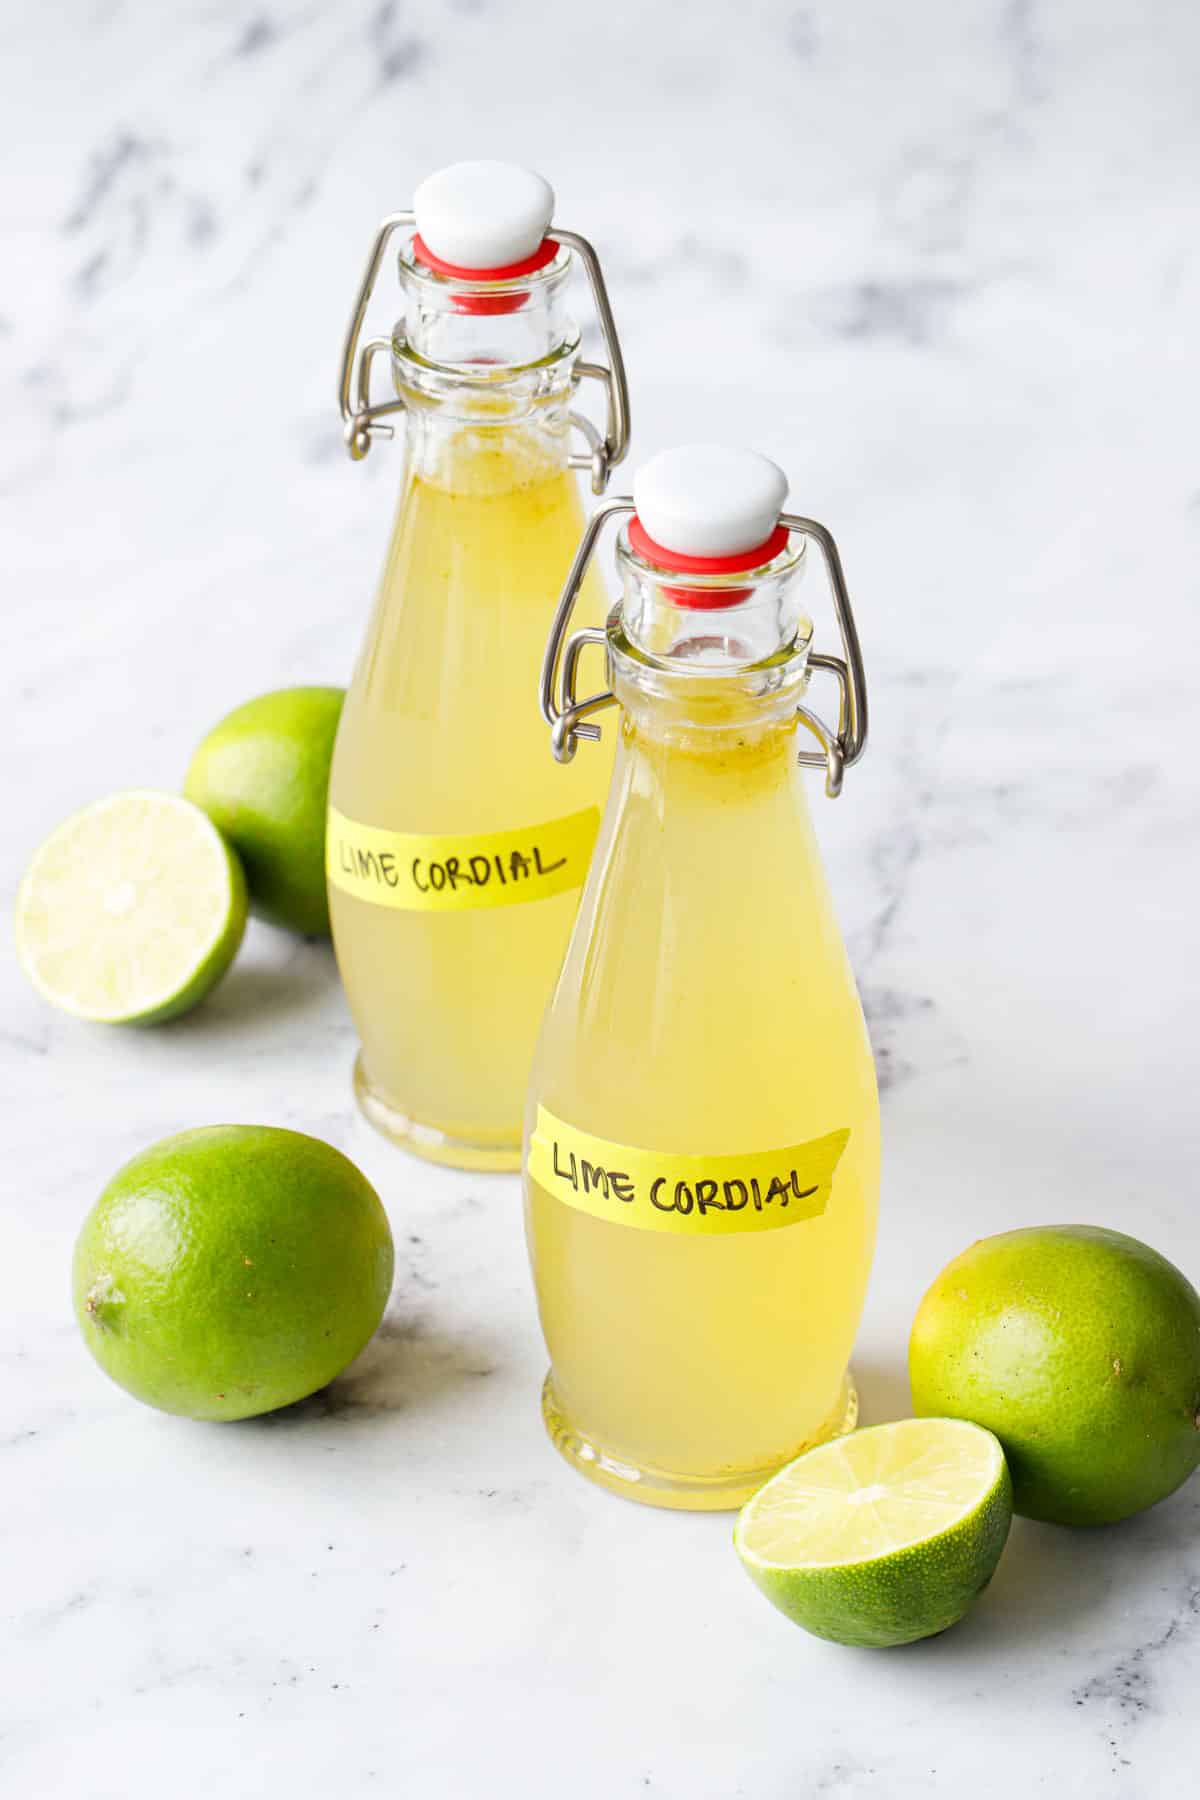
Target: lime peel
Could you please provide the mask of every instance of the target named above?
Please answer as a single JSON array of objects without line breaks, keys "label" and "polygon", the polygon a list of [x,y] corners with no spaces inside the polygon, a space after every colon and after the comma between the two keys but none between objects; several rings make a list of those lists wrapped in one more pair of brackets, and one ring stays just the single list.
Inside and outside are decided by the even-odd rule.
[{"label": "lime peel", "polygon": [[326,814],[331,762],[345,691],[335,687],[301,687],[270,691],[243,704],[220,721],[197,746],[183,783],[187,797],[203,808],[233,846],[244,865],[252,910],[272,923],[311,936],[328,936],[330,928],[325,868]]},{"label": "lime peel", "polygon": [[1008,1535],[1012,1514],[1011,1482],[1001,1445],[990,1432],[961,1420],[920,1419],[869,1428],[806,1453],[768,1482],[741,1511],[733,1539],[746,1572],[778,1609],[816,1635],[847,1644],[878,1646],[906,1643],[944,1630],[963,1616],[992,1575]]},{"label": "lime peel", "polygon": [[74,1251],[73,1286],[76,1317],[87,1348],[106,1374],[135,1397],[163,1411],[200,1419],[233,1420],[275,1410],[314,1392],[338,1375],[363,1348],[382,1319],[392,1281],[395,1254],[387,1216],[373,1187],[349,1159],[321,1140],[280,1128],[231,1124],[187,1131],[153,1144],[116,1173],[84,1222]]},{"label": "lime peel", "polygon": [[1004,1447],[1014,1482],[1016,1511],[1031,1517],[1074,1527],[1116,1523],[1167,1497],[1200,1467],[1200,1297],[1181,1271],[1145,1243],[1106,1228],[1068,1224],[1015,1230],[978,1241],[947,1265],[925,1294],[912,1326],[908,1370],[916,1413],[971,1419],[995,1432]]}]

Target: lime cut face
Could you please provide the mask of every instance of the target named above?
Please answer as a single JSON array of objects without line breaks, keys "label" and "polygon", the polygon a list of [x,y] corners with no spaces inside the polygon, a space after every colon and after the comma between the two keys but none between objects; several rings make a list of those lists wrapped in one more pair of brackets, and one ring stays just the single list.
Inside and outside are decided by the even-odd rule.
[{"label": "lime cut face", "polygon": [[744,1507],[735,1530],[735,1546],[747,1573],[780,1611],[816,1635],[850,1645],[887,1647],[936,1634],[961,1619],[991,1577],[1007,1537],[1012,1517],[1011,1483],[1001,1446],[991,1433],[959,1419],[913,1419],[870,1428],[808,1451],[774,1477]]},{"label": "lime cut face", "polygon": [[205,812],[182,797],[152,790],[132,790],[99,800],[62,823],[36,851],[18,892],[15,926],[18,955],[27,976],[47,1001],[79,1018],[104,1023],[146,1024],[170,1018],[199,1002],[225,973],[242,940],[247,912],[245,882],[239,863]]}]

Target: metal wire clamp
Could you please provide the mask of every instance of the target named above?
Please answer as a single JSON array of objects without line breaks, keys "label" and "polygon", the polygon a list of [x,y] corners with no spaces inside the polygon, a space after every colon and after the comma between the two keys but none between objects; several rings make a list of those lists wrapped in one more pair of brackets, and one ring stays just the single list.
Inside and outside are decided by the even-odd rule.
[{"label": "metal wire clamp", "polygon": [[[810,652],[808,667],[834,674],[839,688],[838,724],[835,731],[805,706],[797,707],[797,717],[822,747],[817,751],[799,751],[800,765],[825,768],[825,794],[834,799],[842,792],[844,771],[860,759],[866,746],[868,714],[865,672],[857,630],[837,546],[830,532],[818,522],[798,515],[784,514],[780,521],[792,532],[816,543],[826,564],[844,656]],[[599,740],[600,730],[590,717],[616,701],[612,689],[604,689],[581,700],[575,695],[579,657],[588,644],[607,646],[607,633],[601,628],[586,628],[567,635],[577,597],[601,533],[610,520],[635,511],[632,498],[625,496],[607,499],[594,512],[581,539],[558,602],[541,671],[539,695],[542,714],[551,728],[551,747],[556,760],[565,763],[572,759],[579,739]]]},{"label": "metal wire clamp", "polygon": [[799,515],[783,514],[780,521],[791,531],[817,543],[826,567],[844,656],[840,657],[810,651],[809,667],[834,674],[839,688],[838,723],[834,732],[815,714],[803,705],[797,709],[798,718],[822,746],[820,751],[799,751],[798,760],[801,765],[826,768],[825,791],[828,797],[837,798],[842,790],[844,771],[860,759],[866,746],[868,722],[866,677],[859,638],[839,553],[833,535],[817,521]]},{"label": "metal wire clamp", "polygon": [[[577,256],[587,277],[609,365],[579,360],[572,371],[572,386],[587,378],[599,382],[605,392],[606,423],[603,437],[588,417],[572,411],[571,422],[585,438],[587,451],[570,456],[570,467],[589,471],[593,494],[603,494],[612,467],[622,460],[628,448],[630,411],[627,378],[607,289],[596,252],[590,242],[577,233],[552,227],[550,236]],[[391,338],[375,337],[359,347],[365,317],[387,247],[396,231],[415,228],[415,215],[410,209],[390,215],[381,222],[365,269],[343,345],[339,389],[339,401],[347,450],[355,462],[365,458],[375,436],[390,437],[395,433],[385,419],[405,408],[401,398],[373,404],[370,399],[371,368],[375,355],[391,349]]]}]

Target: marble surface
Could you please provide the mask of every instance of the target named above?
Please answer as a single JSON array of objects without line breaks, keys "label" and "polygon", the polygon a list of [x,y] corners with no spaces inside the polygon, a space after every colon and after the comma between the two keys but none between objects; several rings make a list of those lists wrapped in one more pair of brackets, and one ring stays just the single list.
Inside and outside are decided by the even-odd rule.
[{"label": "marble surface", "polygon": [[[1196,452],[1195,11],[1181,0],[1026,0],[587,7],[519,0],[61,1],[6,12],[0,73],[8,279],[0,306],[7,793],[3,840],[6,895],[34,844],[68,810],[119,785],[178,783],[194,740],[228,707],[273,684],[346,679],[384,539],[399,460],[383,447],[358,469],[343,457],[333,393],[341,330],[374,223],[443,160],[493,152],[535,161],[558,185],[560,214],[602,247],[635,388],[635,455],[699,435],[750,439],[793,472],[793,503],[834,526],[857,599],[876,703],[870,756],[817,818],[880,1055],[887,1139],[881,1239],[857,1363],[868,1420],[905,1412],[905,1331],[925,1282],[972,1237],[1016,1224],[1082,1218],[1142,1235],[1197,1277],[1195,568],[1200,529]],[[659,1515],[590,1490],[543,1441],[536,1400],[543,1360],[526,1280],[516,1181],[431,1173],[389,1151],[351,1112],[351,1033],[328,952],[261,928],[210,1005],[154,1035],[105,1034],[50,1014],[4,958],[0,1077],[4,1100],[1,1786],[9,1796],[464,1796],[783,1800],[805,1795],[1154,1796],[1176,1791],[1200,1678],[1200,1481],[1124,1529],[1077,1535],[1019,1523],[995,1583],[965,1626],[905,1653],[839,1651],[793,1630],[749,1588],[728,1546],[728,1520]],[[322,1396],[273,1420],[208,1428],[143,1411],[90,1366],[67,1305],[68,1254],[81,1217],[114,1167],[161,1133],[231,1117],[304,1127],[347,1149],[381,1187],[397,1233],[398,1282],[385,1330],[353,1370]]]}]

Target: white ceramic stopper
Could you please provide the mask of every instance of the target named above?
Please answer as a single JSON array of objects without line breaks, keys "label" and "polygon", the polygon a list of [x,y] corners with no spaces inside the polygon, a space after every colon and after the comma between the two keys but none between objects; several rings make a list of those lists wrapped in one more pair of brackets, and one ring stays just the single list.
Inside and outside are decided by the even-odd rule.
[{"label": "white ceramic stopper", "polygon": [[413,205],[417,232],[429,250],[442,261],[464,269],[488,270],[518,263],[533,255],[543,242],[553,214],[555,199],[552,188],[541,176],[521,166],[497,161],[477,160],[453,164],[429,176],[416,190]]},{"label": "white ceramic stopper", "polygon": [[633,494],[637,515],[648,536],[661,546],[686,556],[713,557],[738,554],[761,545],[777,527],[789,486],[782,469],[765,457],[751,450],[717,445],[688,445],[661,452],[643,465],[634,478]]}]

